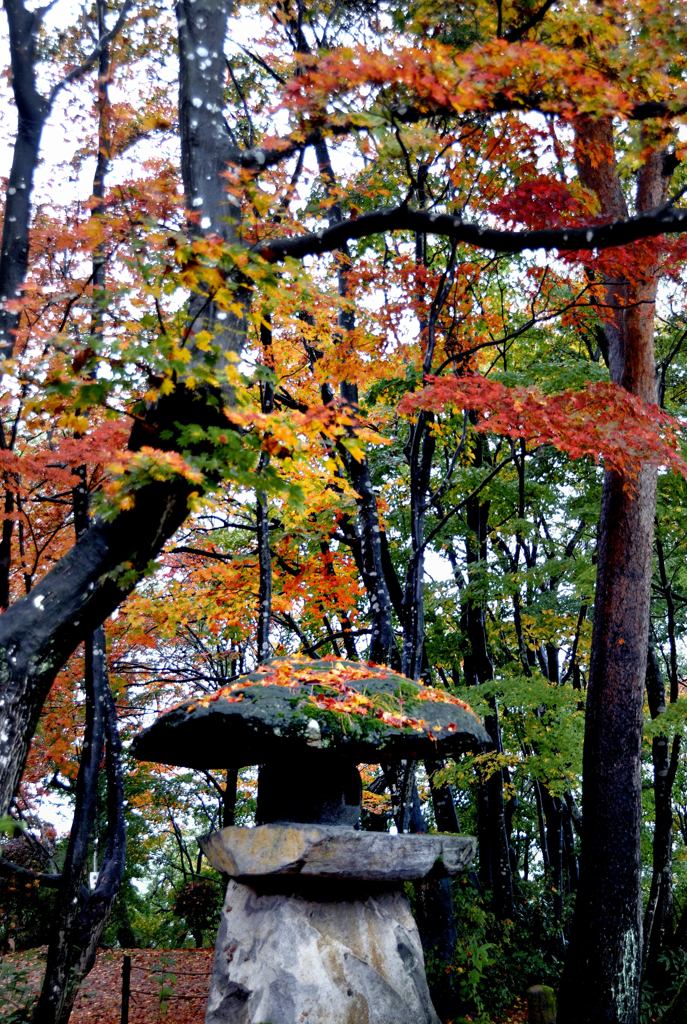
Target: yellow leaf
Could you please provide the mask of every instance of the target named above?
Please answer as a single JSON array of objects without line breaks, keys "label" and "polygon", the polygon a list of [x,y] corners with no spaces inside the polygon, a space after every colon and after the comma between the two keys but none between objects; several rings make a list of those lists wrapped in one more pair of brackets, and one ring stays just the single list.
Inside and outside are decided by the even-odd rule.
[{"label": "yellow leaf", "polygon": [[66,413],[59,417],[58,424],[60,427],[80,433],[84,433],[88,429],[89,423],[88,417],[70,413]]},{"label": "yellow leaf", "polygon": [[212,333],[206,330],[200,330],[194,336],[194,342],[196,347],[201,351],[210,351],[213,339]]},{"label": "yellow leaf", "polygon": [[353,439],[348,438],[342,441],[343,444],[348,451],[357,462],[362,462],[365,458],[365,450]]},{"label": "yellow leaf", "polygon": [[172,352],[171,356],[173,360],[183,363],[189,363],[191,359],[191,354],[188,349],[177,346],[175,346]]}]

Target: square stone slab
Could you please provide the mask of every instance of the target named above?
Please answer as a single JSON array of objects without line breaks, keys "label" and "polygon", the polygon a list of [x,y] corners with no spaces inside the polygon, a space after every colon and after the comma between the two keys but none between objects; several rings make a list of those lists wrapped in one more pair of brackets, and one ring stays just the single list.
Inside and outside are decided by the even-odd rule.
[{"label": "square stone slab", "polygon": [[253,828],[229,827],[201,839],[204,854],[215,868],[233,878],[246,880],[278,876],[392,883],[454,875],[466,869],[475,856],[477,842],[471,837],[452,835],[418,835],[365,832],[339,826],[287,823],[263,825]]}]

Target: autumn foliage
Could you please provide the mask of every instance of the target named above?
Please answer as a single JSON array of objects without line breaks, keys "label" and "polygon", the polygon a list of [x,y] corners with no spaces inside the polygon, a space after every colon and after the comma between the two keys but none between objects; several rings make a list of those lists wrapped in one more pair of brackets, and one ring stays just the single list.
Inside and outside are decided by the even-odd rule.
[{"label": "autumn foliage", "polygon": [[631,480],[646,464],[655,464],[687,476],[687,466],[680,447],[682,428],[677,420],[655,405],[650,405],[617,384],[595,382],[580,390],[570,390],[556,394],[546,394],[535,388],[508,387],[496,380],[476,375],[468,377],[429,378],[421,392],[405,396],[399,405],[399,412],[412,414],[419,409],[438,411],[450,407],[478,412],[477,430],[526,440],[534,445],[552,445],[573,459],[589,457]]},{"label": "autumn foliage", "polygon": [[[358,691],[356,681],[385,664],[415,680],[418,700],[474,708],[487,725],[493,748],[463,763],[365,772],[365,806],[377,810],[377,827],[471,829],[479,838],[480,913],[466,903],[465,959],[449,968],[451,1010],[485,1022],[503,961],[512,962],[511,991],[528,973],[512,952],[520,943],[552,981],[577,942],[567,1015],[577,1024],[615,1018],[616,1008],[577,1005],[603,989],[612,1004],[621,978],[637,1014],[642,942],[648,999],[662,990],[675,999],[687,925],[679,914],[687,818],[683,793],[685,576],[685,334],[687,44],[682,6],[673,0],[434,3],[239,3],[228,22],[228,4],[207,0],[198,39],[186,38],[195,17],[192,0],[171,7],[97,0],[68,25],[66,12],[6,0],[3,31],[14,62],[0,82],[7,117],[0,130],[9,161],[3,181],[0,322],[4,383],[0,404],[0,770],[4,807],[33,822],[47,795],[73,806],[93,722],[92,630],[106,624],[102,697],[111,696],[113,727],[94,768],[88,824],[72,882],[79,908],[97,834],[101,854],[116,800],[98,775],[122,735],[132,859],[169,915],[181,892],[208,895],[190,834],[251,817],[256,779],[213,773],[193,777],[127,763],[128,742],[151,718],[182,702],[244,701],[247,671],[269,685],[307,684],[312,713],[422,732],[425,716]],[[168,941],[137,906],[132,927],[146,941]],[[575,940],[568,912],[577,896],[588,935]],[[303,671],[305,659],[327,660],[327,681]],[[595,780],[635,789],[596,793]],[[614,608],[595,604],[595,595],[620,595]],[[588,768],[581,767],[586,704]],[[114,908],[138,904],[132,887]]]}]

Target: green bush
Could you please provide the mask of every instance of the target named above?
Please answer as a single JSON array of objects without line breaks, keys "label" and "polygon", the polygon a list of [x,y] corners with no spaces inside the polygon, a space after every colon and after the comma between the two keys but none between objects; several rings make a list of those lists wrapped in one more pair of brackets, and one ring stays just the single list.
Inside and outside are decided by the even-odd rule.
[{"label": "green bush", "polygon": [[454,957],[449,964],[429,956],[427,961],[428,977],[432,988],[445,989],[448,980],[455,999],[450,1018],[457,1024],[469,1021],[473,1024],[488,1024],[524,994],[530,985],[543,983],[557,986],[562,966],[560,955],[560,931],[552,915],[550,895],[543,882],[520,883],[521,889],[518,900],[519,912],[514,920],[499,921],[488,908],[488,894],[483,897],[465,876],[456,882],[454,903],[458,933]]}]

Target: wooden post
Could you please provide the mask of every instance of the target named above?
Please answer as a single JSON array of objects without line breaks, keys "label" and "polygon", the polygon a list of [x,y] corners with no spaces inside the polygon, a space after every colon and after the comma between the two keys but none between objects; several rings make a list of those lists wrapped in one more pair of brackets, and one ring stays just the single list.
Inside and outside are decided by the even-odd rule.
[{"label": "wooden post", "polygon": [[122,967],[121,1009],[120,1024],[128,1024],[129,1018],[130,979],[131,977],[131,956],[125,954],[123,958]]}]

